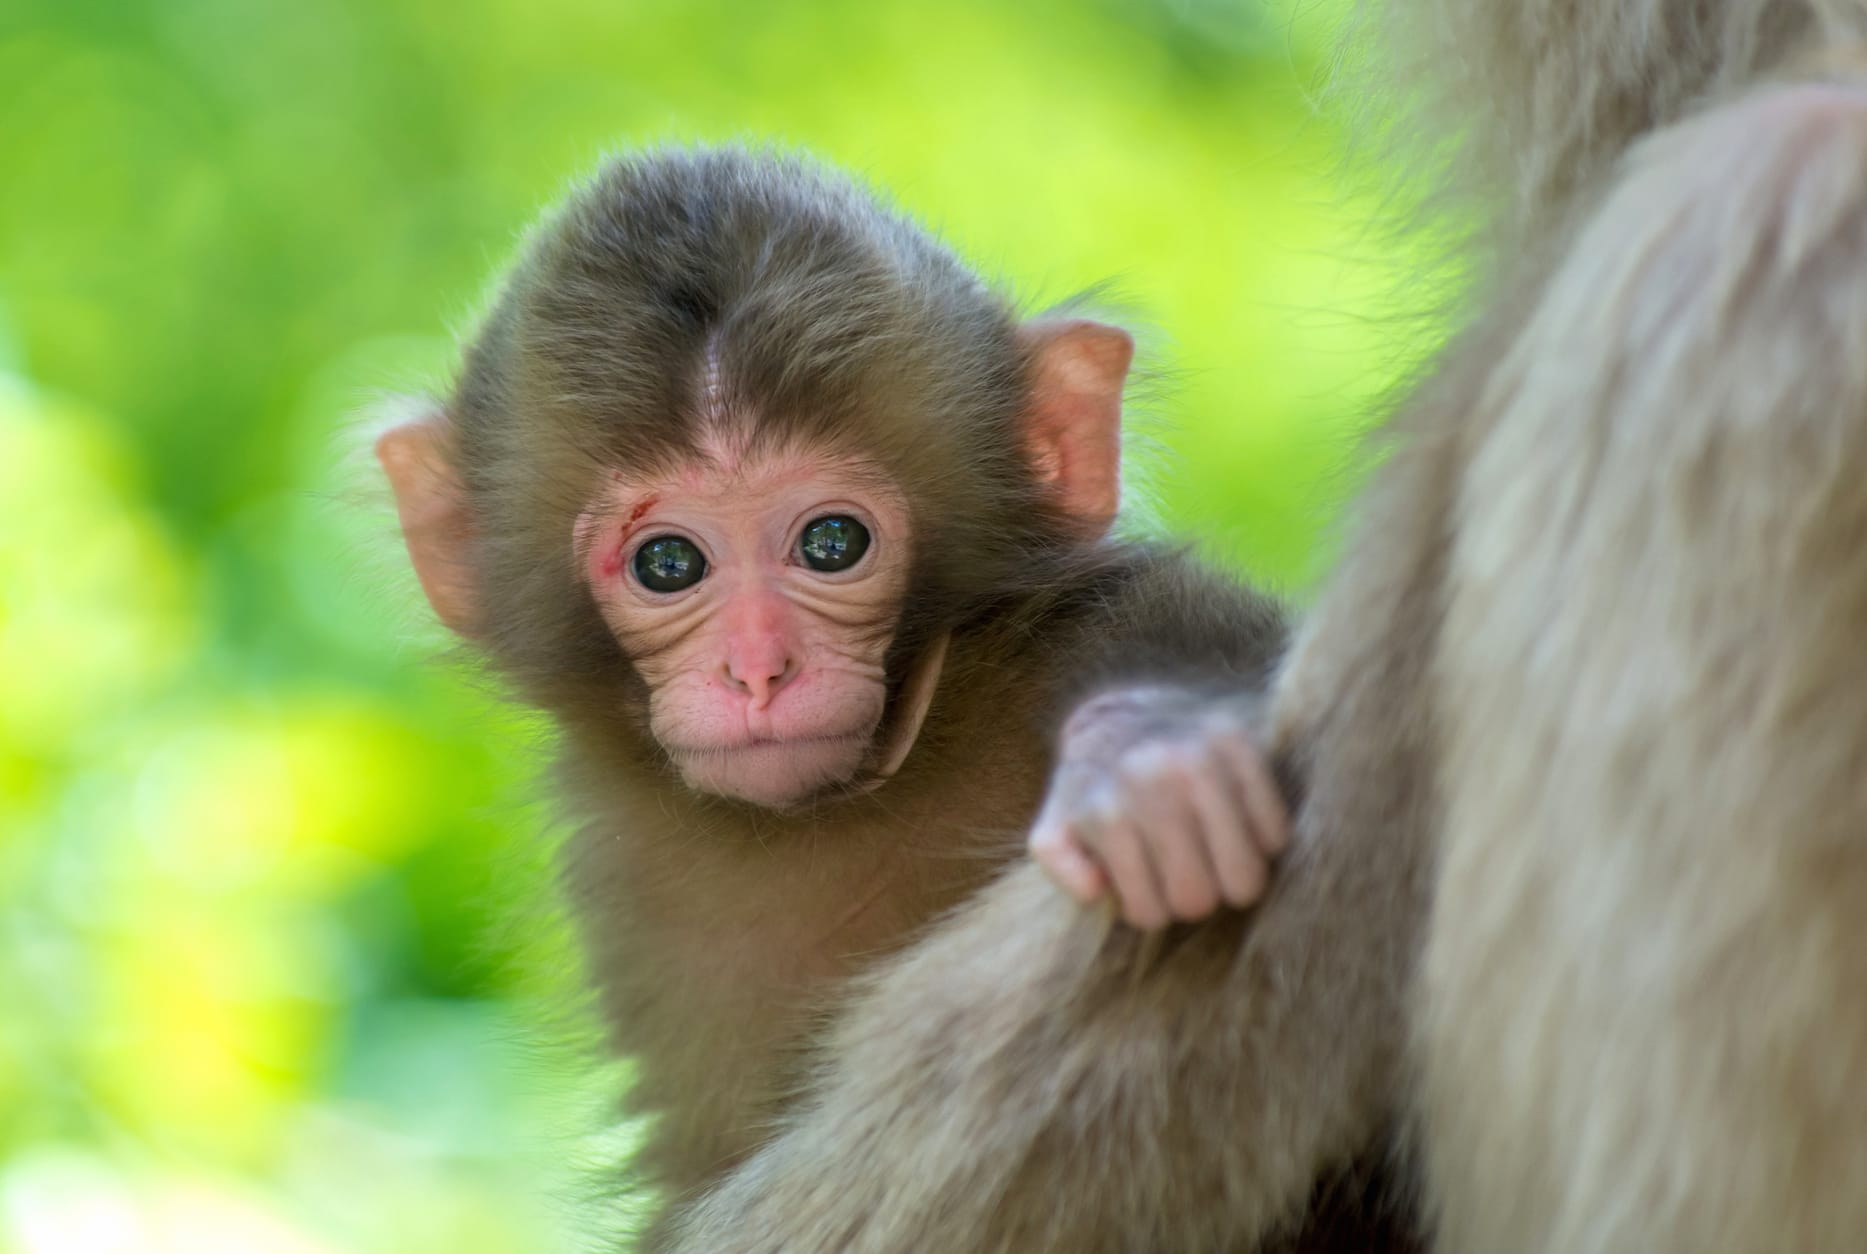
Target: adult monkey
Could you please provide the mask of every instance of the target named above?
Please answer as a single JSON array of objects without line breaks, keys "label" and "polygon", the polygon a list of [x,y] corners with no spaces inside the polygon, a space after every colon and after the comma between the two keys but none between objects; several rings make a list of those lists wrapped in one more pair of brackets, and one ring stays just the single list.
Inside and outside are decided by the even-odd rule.
[{"label": "adult monkey", "polygon": [[1252,922],[1204,925],[1139,977],[1098,951],[1092,930],[1018,874],[883,976],[849,1018],[809,1111],[690,1216],[690,1250],[1250,1250],[1298,1211],[1313,1181],[1401,1109],[1416,1128],[1437,1249],[1456,1252],[1858,1250],[1867,1218],[1867,1000],[1857,974],[1867,935],[1867,674],[1858,663],[1867,609],[1867,23],[1863,0],[1423,0],[1402,6],[1385,38],[1441,75],[1440,97],[1473,127],[1466,161],[1499,211],[1486,304],[1391,426],[1396,446],[1363,497],[1359,532],[1282,678],[1277,706],[1283,742],[1312,784],[1279,885]]}]

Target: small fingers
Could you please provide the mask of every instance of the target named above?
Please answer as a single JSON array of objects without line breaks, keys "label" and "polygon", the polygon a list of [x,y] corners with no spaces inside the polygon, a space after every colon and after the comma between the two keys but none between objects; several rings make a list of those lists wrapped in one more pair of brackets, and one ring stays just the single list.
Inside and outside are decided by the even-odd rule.
[{"label": "small fingers", "polygon": [[1219,892],[1226,904],[1239,909],[1255,904],[1262,895],[1268,879],[1261,834],[1253,830],[1243,809],[1241,793],[1210,773],[1200,773],[1189,780],[1189,800],[1199,820],[1205,854],[1216,877]]},{"label": "small fingers", "polygon": [[1045,824],[1034,830],[1029,843],[1030,853],[1049,878],[1068,895],[1084,905],[1092,904],[1107,894],[1109,883],[1104,871],[1075,838],[1068,826],[1063,824]]},{"label": "small fingers", "polygon": [[1215,737],[1216,746],[1234,776],[1258,844],[1269,855],[1279,854],[1287,847],[1289,838],[1289,819],[1282,792],[1263,755],[1247,736],[1240,733]]},{"label": "small fingers", "polygon": [[1195,769],[1167,768],[1153,772],[1150,791],[1138,801],[1138,822],[1143,828],[1144,842],[1169,912],[1180,921],[1193,921],[1210,915],[1220,905],[1220,889],[1215,871],[1207,855],[1199,816],[1189,794],[1201,775]]},{"label": "small fingers", "polygon": [[1212,914],[1220,906],[1220,887],[1199,834],[1190,824],[1177,824],[1158,831],[1149,843],[1165,902],[1173,917],[1182,921],[1194,921]]},{"label": "small fingers", "polygon": [[1139,831],[1132,822],[1118,821],[1106,826],[1098,851],[1117,895],[1122,915],[1134,926],[1146,930],[1164,928],[1172,920]]}]

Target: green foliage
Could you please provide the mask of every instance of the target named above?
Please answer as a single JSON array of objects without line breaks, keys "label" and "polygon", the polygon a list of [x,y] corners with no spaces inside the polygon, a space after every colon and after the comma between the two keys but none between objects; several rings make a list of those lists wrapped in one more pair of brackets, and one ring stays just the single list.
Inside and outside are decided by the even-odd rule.
[{"label": "green foliage", "polygon": [[1038,306],[1105,281],[1155,330],[1148,430],[1170,454],[1136,463],[1153,496],[1140,512],[1285,586],[1311,571],[1360,404],[1380,380],[1359,217],[1332,188],[1337,138],[1306,101],[1325,48],[1320,20],[1234,0],[760,4],[733,0],[12,0],[0,10],[0,1007],[0,1250],[484,1251],[562,1247],[571,1208],[556,1200],[587,1115],[579,1066],[542,1066],[529,1043],[571,961],[539,911],[549,895],[545,822],[528,806],[535,731],[429,658],[436,649],[360,460],[355,418],[378,393],[439,383],[486,284],[528,221],[605,150],[671,139],[778,138],[862,170]]}]

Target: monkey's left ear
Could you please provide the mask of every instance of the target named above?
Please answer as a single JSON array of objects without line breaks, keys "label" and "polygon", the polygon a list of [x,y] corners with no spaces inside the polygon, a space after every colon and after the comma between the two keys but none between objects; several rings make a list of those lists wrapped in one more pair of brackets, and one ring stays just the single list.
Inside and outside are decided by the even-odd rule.
[{"label": "monkey's left ear", "polygon": [[1090,536],[1100,536],[1114,521],[1120,500],[1121,403],[1124,384],[1134,351],[1132,336],[1119,328],[1081,319],[1033,322],[1019,332],[1031,356],[1029,394],[1026,400],[1024,441],[1038,479],[1050,487],[1058,503]]},{"label": "monkey's left ear", "polygon": [[453,463],[451,429],[444,412],[429,408],[381,434],[374,449],[391,484],[406,545],[422,588],[440,620],[457,633],[470,638],[478,634],[478,590],[474,585],[468,551],[471,529],[463,491]]}]

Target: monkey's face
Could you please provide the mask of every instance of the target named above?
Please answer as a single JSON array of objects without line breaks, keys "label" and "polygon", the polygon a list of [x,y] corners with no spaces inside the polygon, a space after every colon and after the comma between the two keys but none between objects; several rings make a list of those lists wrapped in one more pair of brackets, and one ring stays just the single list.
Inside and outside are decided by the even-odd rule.
[{"label": "monkey's face", "polygon": [[780,808],[856,776],[869,760],[887,702],[883,659],[896,630],[910,564],[909,516],[904,498],[878,471],[862,462],[811,451],[751,455],[717,443],[676,473],[647,477],[615,476],[604,495],[579,517],[575,536],[585,577],[604,618],[650,689],[650,729],[688,785],[704,792]]}]

